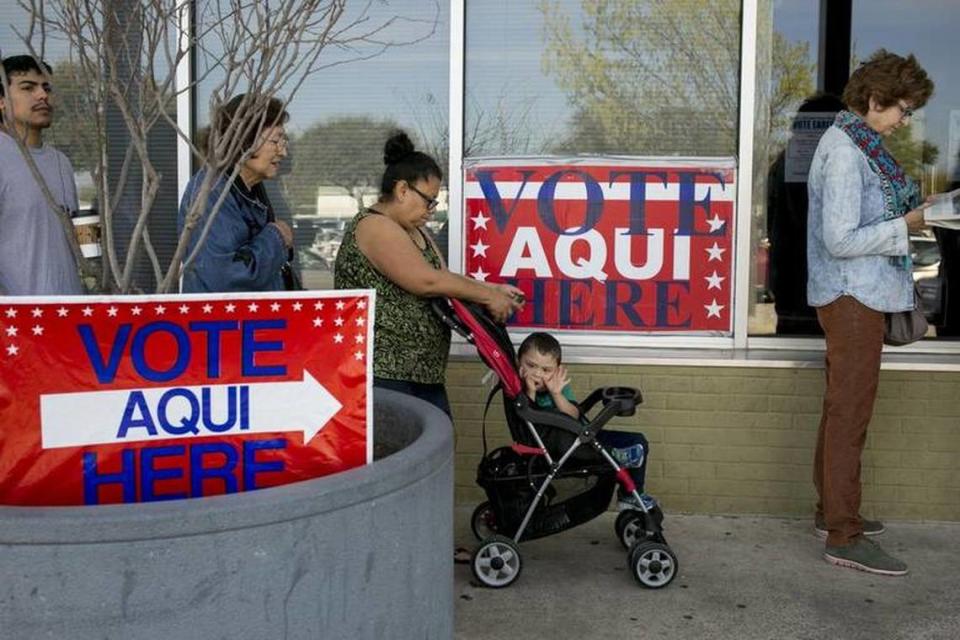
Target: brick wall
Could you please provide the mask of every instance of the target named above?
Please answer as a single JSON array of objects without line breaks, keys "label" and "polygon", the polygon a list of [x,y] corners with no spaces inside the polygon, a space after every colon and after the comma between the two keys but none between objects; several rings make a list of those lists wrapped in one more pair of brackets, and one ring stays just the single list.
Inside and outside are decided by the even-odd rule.
[{"label": "brick wall", "polygon": [[[570,365],[574,390],[581,399],[594,387],[610,385],[639,386],[645,399],[634,417],[614,419],[615,428],[643,431],[651,445],[646,489],[672,511],[721,514],[748,513],[784,515],[810,515],[815,499],[810,473],[823,391],[823,369],[734,368],[718,367]],[[864,499],[863,514],[869,517],[960,521],[960,373],[884,371],[863,461]],[[459,504],[474,505],[485,498],[475,483],[476,466],[482,454],[481,421],[487,388],[480,382],[487,370],[478,362],[455,361],[450,364],[447,381],[456,425],[456,498]],[[491,449],[509,442],[500,404],[494,401],[486,421]]]}]

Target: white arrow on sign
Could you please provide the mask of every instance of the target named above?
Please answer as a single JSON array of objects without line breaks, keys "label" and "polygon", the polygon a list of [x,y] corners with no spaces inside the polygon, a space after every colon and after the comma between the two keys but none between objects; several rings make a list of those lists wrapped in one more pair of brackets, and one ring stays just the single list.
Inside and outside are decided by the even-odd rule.
[{"label": "white arrow on sign", "polygon": [[[311,440],[342,407],[341,402],[305,370],[303,381],[135,389],[40,395],[42,443],[44,449],[157,440],[296,431],[302,431],[305,444]],[[146,426],[131,426],[121,435],[122,418],[134,392],[141,392],[145,402],[131,414],[138,420],[145,417],[141,408],[145,405],[156,428],[153,435]],[[227,430],[216,431],[205,428],[204,411],[210,414],[207,419],[215,424],[223,424],[228,416],[229,390],[234,387],[234,425]],[[247,387],[249,395],[248,413],[244,422],[249,426],[241,430],[240,387]],[[170,431],[164,430],[158,411],[161,398],[171,390],[178,390],[166,401],[164,415],[166,423],[175,427]],[[203,393],[210,394],[206,410],[201,401]],[[188,430],[180,425],[192,424],[196,427]]]}]

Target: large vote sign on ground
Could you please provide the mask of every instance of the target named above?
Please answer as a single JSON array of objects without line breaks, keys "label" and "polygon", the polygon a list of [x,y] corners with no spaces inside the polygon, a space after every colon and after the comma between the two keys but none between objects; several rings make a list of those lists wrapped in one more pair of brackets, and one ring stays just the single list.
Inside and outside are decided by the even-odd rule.
[{"label": "large vote sign on ground", "polygon": [[143,502],[197,497],[251,490],[313,478],[364,464],[372,459],[371,363],[374,293],[366,291],[305,291],[292,293],[120,297],[0,298],[0,505],[66,505]]},{"label": "large vote sign on ground", "polygon": [[597,331],[727,334],[732,331],[735,165],[733,159],[624,159],[569,158],[565,159],[487,159],[468,162],[465,171],[465,204],[463,258],[464,272],[480,280],[517,284],[527,295],[527,306],[512,320],[515,326]]}]

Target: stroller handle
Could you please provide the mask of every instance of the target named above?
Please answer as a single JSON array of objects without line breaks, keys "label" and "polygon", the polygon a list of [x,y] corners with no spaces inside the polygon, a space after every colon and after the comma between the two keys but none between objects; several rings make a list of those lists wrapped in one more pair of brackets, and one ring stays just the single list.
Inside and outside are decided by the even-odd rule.
[{"label": "stroller handle", "polygon": [[634,415],[636,411],[636,405],[642,403],[642,395],[639,389],[630,387],[612,386],[595,389],[579,406],[583,414],[589,412],[598,402],[602,402],[605,413],[625,417]]}]

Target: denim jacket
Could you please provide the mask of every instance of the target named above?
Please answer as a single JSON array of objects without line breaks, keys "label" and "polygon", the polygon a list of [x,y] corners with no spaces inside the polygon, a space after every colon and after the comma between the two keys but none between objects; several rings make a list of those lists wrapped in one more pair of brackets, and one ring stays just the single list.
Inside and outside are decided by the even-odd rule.
[{"label": "denim jacket", "polygon": [[[273,225],[268,224],[268,210],[265,204],[246,196],[236,185],[232,185],[196,258],[183,274],[181,291],[185,293],[247,291],[279,291],[285,289],[281,270],[289,254],[279,230]],[[226,179],[221,177],[212,188],[204,211],[191,235],[187,255],[193,251],[212,208],[220,196]],[[178,232],[182,233],[189,208],[204,178],[202,170],[190,179],[181,202],[178,217]]]},{"label": "denim jacket", "polygon": [[908,231],[903,218],[884,220],[884,203],[880,180],[871,169],[861,151],[842,130],[833,125],[822,136],[812,161],[808,179],[809,198],[807,240],[808,274],[807,293],[808,303],[815,307],[825,306],[843,295],[850,295],[866,306],[881,312],[901,311],[914,308],[912,272],[897,265],[888,257],[909,255]]}]

